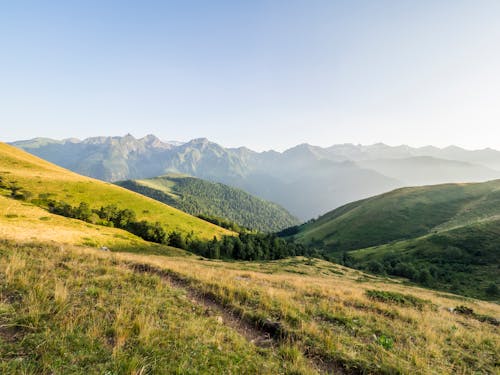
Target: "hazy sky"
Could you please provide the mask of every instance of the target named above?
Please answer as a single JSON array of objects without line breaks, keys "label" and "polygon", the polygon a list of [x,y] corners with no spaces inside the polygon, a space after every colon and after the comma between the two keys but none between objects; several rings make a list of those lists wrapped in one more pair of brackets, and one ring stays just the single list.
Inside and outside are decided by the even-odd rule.
[{"label": "hazy sky", "polygon": [[500,0],[393,0],[345,1],[325,0],[131,1],[23,1],[0,0],[0,139],[6,141],[43,136],[57,138],[132,134],[138,137],[153,133],[165,140],[186,140],[199,137],[207,137],[226,146],[245,145],[257,150],[280,149],[304,142],[320,145],[349,142],[367,144],[381,141],[389,144],[438,145],[456,144],[469,148],[500,147]]}]

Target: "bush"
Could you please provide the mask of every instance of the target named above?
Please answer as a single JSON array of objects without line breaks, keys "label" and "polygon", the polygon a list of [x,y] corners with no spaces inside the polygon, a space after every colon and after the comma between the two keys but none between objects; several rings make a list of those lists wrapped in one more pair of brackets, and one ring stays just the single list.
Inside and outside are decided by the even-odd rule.
[{"label": "bush", "polygon": [[185,239],[182,236],[182,234],[176,231],[172,231],[168,236],[168,242],[167,242],[169,246],[172,246],[177,248],[186,249],[187,247]]},{"label": "bush", "polygon": [[380,262],[376,261],[371,261],[368,265],[367,267],[368,271],[373,272],[371,273],[381,274],[385,273],[385,269],[383,265]]},{"label": "bush", "polygon": [[488,296],[492,296],[492,297],[496,296],[500,294],[499,291],[500,293],[498,286],[494,283],[490,283],[492,284],[489,284],[485,291]]},{"label": "bush", "polygon": [[392,349],[394,344],[394,340],[391,338],[384,335],[382,335],[377,339],[377,343],[383,347],[387,350],[388,350]]},{"label": "bush", "polygon": [[67,217],[73,218],[92,223],[97,223],[100,218],[101,222],[98,224],[124,229],[148,241],[159,243],[167,243],[167,234],[159,222],[153,223],[145,221],[137,221],[135,213],[129,209],[120,210],[116,205],[110,205],[102,207],[97,210],[92,210],[86,202],[81,202],[78,207],[74,207],[67,203],[60,201],[58,202],[51,200],[48,203],[49,212]]}]

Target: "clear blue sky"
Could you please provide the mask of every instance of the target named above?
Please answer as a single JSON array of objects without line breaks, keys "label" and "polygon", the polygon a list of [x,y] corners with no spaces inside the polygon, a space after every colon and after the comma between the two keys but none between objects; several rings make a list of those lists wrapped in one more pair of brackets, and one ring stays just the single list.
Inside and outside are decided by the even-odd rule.
[{"label": "clear blue sky", "polygon": [[138,137],[153,133],[165,140],[186,140],[197,137],[207,137],[226,146],[246,145],[254,149],[281,149],[304,142],[320,145],[349,142],[367,144],[381,141],[389,144],[438,145],[456,144],[470,148],[489,147],[500,148],[500,0],[382,0],[358,1],[354,0],[180,1],[48,1],[0,0],[0,139],[6,141],[43,136],[58,138],[132,134]]}]

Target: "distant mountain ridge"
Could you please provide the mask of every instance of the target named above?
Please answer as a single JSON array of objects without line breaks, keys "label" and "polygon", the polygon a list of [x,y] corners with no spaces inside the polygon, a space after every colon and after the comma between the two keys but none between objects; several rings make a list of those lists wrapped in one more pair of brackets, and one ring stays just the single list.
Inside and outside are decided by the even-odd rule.
[{"label": "distant mountain ridge", "polygon": [[225,148],[204,138],[194,139],[186,143],[164,142],[152,134],[138,140],[129,134],[123,137],[94,137],[83,140],[69,139],[61,141],[44,138],[16,142],[12,144],[49,161],[82,174],[107,181],[150,178],[170,173],[181,173],[240,188],[263,199],[278,203],[300,219],[307,220],[346,203],[378,194],[400,187],[411,185],[422,185],[449,182],[479,182],[500,178],[500,173],[493,168],[500,168],[500,152],[492,149],[469,151],[455,147],[441,149],[433,147],[413,148],[406,146],[393,147],[382,144],[367,146],[347,144],[323,148],[306,144],[299,145],[282,152],[273,151],[255,152],[245,147],[235,148]]}]

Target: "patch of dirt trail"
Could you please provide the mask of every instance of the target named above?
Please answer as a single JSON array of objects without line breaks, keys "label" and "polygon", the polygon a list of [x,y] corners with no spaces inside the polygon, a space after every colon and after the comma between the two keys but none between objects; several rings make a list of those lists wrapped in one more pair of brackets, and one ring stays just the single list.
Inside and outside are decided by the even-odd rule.
[{"label": "patch of dirt trail", "polygon": [[[227,326],[235,330],[249,342],[259,347],[266,348],[274,347],[278,345],[289,338],[279,322],[266,321],[258,325],[252,322],[247,321],[229,308],[228,308],[211,296],[196,290],[187,280],[176,274],[165,269],[161,269],[148,264],[142,264],[132,263],[128,265],[134,272],[154,274],[160,276],[162,279],[173,287],[184,290],[191,302],[205,308],[207,316],[215,316],[218,322]],[[325,361],[317,356],[305,354],[313,368],[320,373],[325,374],[357,374],[357,371],[346,371],[338,362]]]}]

